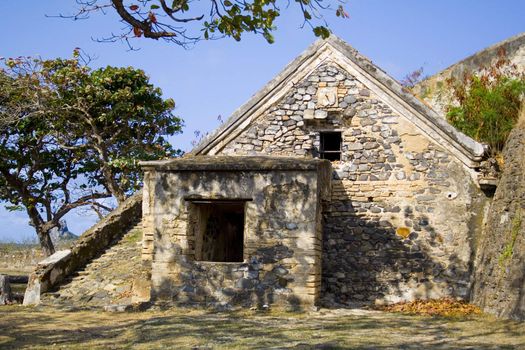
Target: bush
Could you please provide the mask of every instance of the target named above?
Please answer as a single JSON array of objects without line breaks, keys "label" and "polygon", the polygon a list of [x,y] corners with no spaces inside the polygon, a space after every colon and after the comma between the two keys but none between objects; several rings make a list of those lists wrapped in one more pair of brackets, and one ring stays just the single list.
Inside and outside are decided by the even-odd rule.
[{"label": "bush", "polygon": [[448,81],[455,99],[455,103],[448,106],[447,118],[450,123],[465,134],[481,142],[488,144],[491,156],[496,156],[502,151],[509,133],[515,125],[518,119],[521,102],[525,93],[525,75],[516,73],[516,67],[511,65],[500,54],[500,59],[490,67],[479,74],[466,75],[462,81]]}]

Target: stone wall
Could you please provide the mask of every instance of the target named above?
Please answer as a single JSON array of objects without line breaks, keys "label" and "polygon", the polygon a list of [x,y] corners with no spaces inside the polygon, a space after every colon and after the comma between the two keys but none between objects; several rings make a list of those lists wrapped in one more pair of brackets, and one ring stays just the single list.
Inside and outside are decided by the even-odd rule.
[{"label": "stone wall", "polygon": [[69,250],[58,251],[54,254],[46,259],[38,263],[33,273],[31,274],[24,298],[24,304],[36,304],[40,303],[40,295],[51,290],[56,287],[75,271],[84,267],[95,258],[99,256],[108,248],[125,234],[128,229],[132,227],[141,220],[142,212],[142,193],[139,192],[128,198],[125,202],[80,236]]},{"label": "stone wall", "polygon": [[233,141],[214,149],[213,153],[240,156],[261,154],[312,157],[319,157],[320,131],[342,131],[342,160],[333,162],[332,203],[324,212],[322,287],[324,302],[329,305],[348,304],[359,302],[387,302],[447,296],[468,297],[470,284],[471,258],[476,228],[481,225],[481,212],[487,200],[476,184],[475,172],[459,161],[443,144],[439,144],[381,99],[356,78],[334,63],[324,63],[302,81],[297,82],[286,96],[267,110],[261,117],[253,121]]},{"label": "stone wall", "polygon": [[44,258],[42,253],[40,247],[36,245],[7,243],[0,244],[0,273],[9,274],[30,274],[38,262]]},{"label": "stone wall", "polygon": [[[145,241],[144,260],[152,262],[152,299],[157,302],[165,302],[188,305],[195,304],[218,307],[228,307],[236,305],[247,307],[281,306],[299,308],[315,304],[319,299],[321,279],[321,201],[329,199],[330,165],[328,161],[287,159],[214,157],[199,156],[194,158],[175,160],[170,163],[146,162],[144,194],[144,225],[145,237],[151,237],[150,241]],[[201,227],[208,224],[199,221],[199,205],[201,201],[216,203],[236,201],[244,202],[245,213],[244,232],[244,252],[242,262],[199,261],[198,241]]]},{"label": "stone wall", "polygon": [[521,125],[512,130],[504,150],[504,169],[488,214],[486,223],[477,253],[472,296],[472,301],[482,307],[484,311],[503,317],[525,320],[525,111],[523,112]]}]

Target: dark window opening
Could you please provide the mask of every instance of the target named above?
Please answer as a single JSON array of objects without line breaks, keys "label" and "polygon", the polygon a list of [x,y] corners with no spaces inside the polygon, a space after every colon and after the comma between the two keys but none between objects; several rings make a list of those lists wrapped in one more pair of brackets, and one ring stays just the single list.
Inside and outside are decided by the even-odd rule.
[{"label": "dark window opening", "polygon": [[327,159],[331,161],[341,160],[342,137],[341,132],[320,132],[320,157],[323,159]]},{"label": "dark window opening", "polygon": [[195,260],[217,262],[243,262],[244,227],[245,211],[245,201],[232,202],[220,201],[211,201],[209,202],[195,202],[197,210],[197,223],[195,253]]}]

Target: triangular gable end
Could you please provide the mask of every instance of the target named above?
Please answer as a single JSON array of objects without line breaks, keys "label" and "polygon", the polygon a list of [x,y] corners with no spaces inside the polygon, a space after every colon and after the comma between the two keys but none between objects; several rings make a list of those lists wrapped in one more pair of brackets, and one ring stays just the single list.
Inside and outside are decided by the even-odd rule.
[{"label": "triangular gable end", "polygon": [[223,125],[201,142],[191,153],[195,155],[218,154],[222,148],[236,137],[271,106],[285,95],[295,84],[304,79],[322,64],[330,61],[335,63],[353,75],[366,86],[382,100],[410,121],[424,133],[448,150],[467,166],[473,169],[478,166],[485,153],[484,146],[463,134],[450,125],[434,111],[405,89],[396,81],[349,45],[342,40],[333,35],[325,40],[319,39],[293,61],[285,67],[283,71],[258,92],[246,103],[234,112]]}]

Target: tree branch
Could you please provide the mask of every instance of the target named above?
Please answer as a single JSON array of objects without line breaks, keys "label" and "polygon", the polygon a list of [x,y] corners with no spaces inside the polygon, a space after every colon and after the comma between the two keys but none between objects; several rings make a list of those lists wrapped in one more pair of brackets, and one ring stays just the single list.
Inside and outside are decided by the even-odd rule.
[{"label": "tree branch", "polygon": [[56,226],[61,218],[71,210],[78,207],[92,203],[95,199],[99,199],[111,197],[111,193],[94,193],[89,195],[83,196],[79,198],[75,201],[71,203],[66,203],[56,212],[52,221],[45,224],[44,227],[50,226],[49,229]]}]

